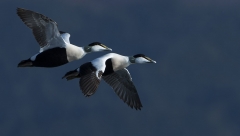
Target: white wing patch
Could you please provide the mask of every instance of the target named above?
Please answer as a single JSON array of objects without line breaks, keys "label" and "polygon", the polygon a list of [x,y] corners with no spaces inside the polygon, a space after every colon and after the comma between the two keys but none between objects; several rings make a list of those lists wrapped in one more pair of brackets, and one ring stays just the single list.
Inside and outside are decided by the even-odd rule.
[{"label": "white wing patch", "polygon": [[69,41],[70,35],[69,33],[62,33],[61,36],[64,41],[65,42],[70,44],[70,39]]}]

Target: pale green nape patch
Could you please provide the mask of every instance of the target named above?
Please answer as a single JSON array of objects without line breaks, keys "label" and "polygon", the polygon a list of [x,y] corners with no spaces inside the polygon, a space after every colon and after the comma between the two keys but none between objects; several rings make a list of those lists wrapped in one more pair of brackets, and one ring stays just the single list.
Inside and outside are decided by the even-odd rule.
[{"label": "pale green nape patch", "polygon": [[129,56],[129,60],[131,63],[135,63],[135,58],[133,56]]},{"label": "pale green nape patch", "polygon": [[83,48],[86,53],[92,52],[91,51],[91,46],[86,46]]}]

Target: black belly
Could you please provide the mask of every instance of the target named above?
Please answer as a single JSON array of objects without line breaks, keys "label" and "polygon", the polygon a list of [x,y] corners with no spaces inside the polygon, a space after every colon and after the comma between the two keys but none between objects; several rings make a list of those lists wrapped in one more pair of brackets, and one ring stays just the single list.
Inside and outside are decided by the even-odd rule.
[{"label": "black belly", "polygon": [[67,63],[68,63],[67,57],[66,50],[65,48],[61,48],[57,47],[59,48],[55,48],[47,50],[37,55],[35,61],[33,61],[33,65],[37,67],[55,67],[63,65]]}]

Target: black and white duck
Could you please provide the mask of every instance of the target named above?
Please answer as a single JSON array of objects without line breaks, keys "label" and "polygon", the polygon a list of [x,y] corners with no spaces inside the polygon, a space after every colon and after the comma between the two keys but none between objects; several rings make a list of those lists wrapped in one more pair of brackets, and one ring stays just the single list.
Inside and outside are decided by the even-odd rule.
[{"label": "black and white duck", "polygon": [[132,108],[134,107],[137,110],[141,110],[142,105],[138,94],[135,85],[133,84],[131,76],[129,72],[126,68],[127,67],[131,64],[155,63],[157,62],[153,60],[143,54],[139,54],[132,56],[125,56],[114,53],[109,53],[93,60],[82,65],[78,68],[74,70],[67,72],[63,78],[65,78],[69,80],[76,78],[80,78],[79,84],[82,91],[84,95],[88,97],[89,96],[93,95],[96,91],[100,83],[101,77],[108,84],[109,84],[120,98]]}]

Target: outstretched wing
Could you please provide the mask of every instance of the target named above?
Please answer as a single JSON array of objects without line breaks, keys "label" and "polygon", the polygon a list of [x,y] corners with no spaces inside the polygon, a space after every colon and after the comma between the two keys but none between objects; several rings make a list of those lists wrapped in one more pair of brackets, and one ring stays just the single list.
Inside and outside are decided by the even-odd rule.
[{"label": "outstretched wing", "polygon": [[[89,96],[93,95],[96,91],[100,83],[100,82],[103,72],[100,71],[100,72],[96,74],[97,70],[95,67],[94,68],[91,62],[90,62],[83,64],[80,68],[80,75],[81,77],[79,82],[80,86],[81,89],[84,95],[88,97]],[[98,76],[98,77],[96,76],[97,74]]]},{"label": "outstretched wing", "polygon": [[132,81],[131,75],[130,74],[126,68],[119,70],[109,75],[105,76],[103,76],[104,81],[105,81],[113,88],[116,93],[120,98],[121,99],[126,103],[132,108],[134,107],[137,110],[141,110],[142,105],[139,97],[135,86],[134,85]]},{"label": "outstretched wing", "polygon": [[[39,44],[41,48],[42,48],[48,45],[53,46],[61,46],[64,42],[60,35],[60,34],[57,27],[57,23],[53,20],[39,13],[37,13],[33,11],[21,8],[17,8],[17,13],[18,15],[24,23],[25,24],[31,29],[33,33],[35,38]],[[41,49],[44,50],[46,49]]]}]

